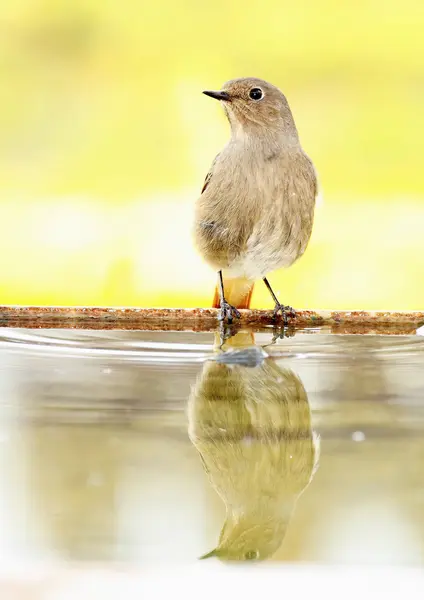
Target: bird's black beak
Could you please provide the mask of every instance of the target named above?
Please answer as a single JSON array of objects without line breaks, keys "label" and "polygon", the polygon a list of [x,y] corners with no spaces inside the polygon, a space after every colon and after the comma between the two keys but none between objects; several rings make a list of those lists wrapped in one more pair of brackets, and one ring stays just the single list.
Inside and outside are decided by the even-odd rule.
[{"label": "bird's black beak", "polygon": [[204,94],[218,100],[223,101],[228,101],[230,100],[230,96],[227,92],[223,91],[203,91]]},{"label": "bird's black beak", "polygon": [[215,549],[205,554],[200,557],[199,556],[199,560],[203,560],[211,557],[215,557],[218,556],[218,552],[217,549]]}]

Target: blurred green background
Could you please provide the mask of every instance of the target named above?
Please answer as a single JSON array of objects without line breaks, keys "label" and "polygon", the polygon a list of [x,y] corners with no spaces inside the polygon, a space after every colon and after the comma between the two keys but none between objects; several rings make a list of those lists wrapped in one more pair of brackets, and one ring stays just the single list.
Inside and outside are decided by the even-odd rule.
[{"label": "blurred green background", "polygon": [[[210,306],[216,278],[195,253],[190,236],[192,210],[210,163],[227,139],[230,131],[220,107],[201,94],[202,89],[219,87],[226,79],[255,75],[269,80],[287,93],[304,146],[319,172],[322,195],[317,211],[313,237],[306,255],[292,268],[269,277],[284,302],[303,308],[419,310],[423,308],[424,232],[423,134],[424,130],[424,6],[421,0],[394,2],[380,0],[337,3],[328,0],[204,1],[67,0],[17,0],[3,5],[0,12],[0,71],[3,84],[0,99],[0,182],[2,230],[0,241],[0,304],[132,305],[139,306]],[[272,306],[265,289],[256,285],[253,306]]]}]

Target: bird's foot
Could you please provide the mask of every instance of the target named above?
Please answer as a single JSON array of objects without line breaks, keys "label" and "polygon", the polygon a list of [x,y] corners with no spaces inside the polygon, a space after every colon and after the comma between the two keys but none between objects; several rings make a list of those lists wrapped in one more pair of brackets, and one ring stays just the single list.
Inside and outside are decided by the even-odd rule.
[{"label": "bird's foot", "polygon": [[279,303],[276,303],[273,313],[274,320],[276,320],[279,313],[281,314],[283,321],[283,322],[286,327],[288,324],[289,318],[292,319],[296,317],[296,313],[294,309],[293,308],[289,306],[285,306]]},{"label": "bird's foot", "polygon": [[232,325],[228,325],[226,324],[221,320],[219,326],[220,324],[220,350],[223,350],[223,347],[227,341],[228,340],[232,338],[235,334],[234,330]]},{"label": "bird's foot", "polygon": [[273,330],[273,335],[271,341],[267,344],[261,347],[265,348],[269,346],[275,345],[279,339],[283,339],[287,338],[294,337],[295,333],[295,328],[289,328],[283,324],[283,325],[279,327],[276,325],[274,325]]},{"label": "bird's foot", "polygon": [[284,325],[280,328],[274,327],[273,332],[272,345],[274,342],[275,344],[278,339],[283,339],[291,337],[294,337],[295,333],[294,327],[289,329],[283,324]]},{"label": "bird's foot", "polygon": [[218,320],[223,322],[223,321],[227,320],[227,323],[230,324],[232,323],[234,317],[239,318],[241,317],[240,312],[233,306],[224,300],[221,303],[220,312],[218,316]]}]

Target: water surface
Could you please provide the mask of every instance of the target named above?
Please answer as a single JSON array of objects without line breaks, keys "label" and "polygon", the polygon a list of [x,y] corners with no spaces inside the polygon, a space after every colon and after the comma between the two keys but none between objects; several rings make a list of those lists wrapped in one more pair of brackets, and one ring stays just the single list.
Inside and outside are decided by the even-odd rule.
[{"label": "water surface", "polygon": [[1,329],[0,346],[0,549],[2,557],[161,564],[194,561],[223,542],[225,558],[251,558],[253,550],[271,561],[346,564],[422,565],[424,561],[424,339],[418,336],[335,336],[319,330],[302,331],[269,347],[273,333],[240,334],[225,344],[229,354],[219,359],[215,333]]}]

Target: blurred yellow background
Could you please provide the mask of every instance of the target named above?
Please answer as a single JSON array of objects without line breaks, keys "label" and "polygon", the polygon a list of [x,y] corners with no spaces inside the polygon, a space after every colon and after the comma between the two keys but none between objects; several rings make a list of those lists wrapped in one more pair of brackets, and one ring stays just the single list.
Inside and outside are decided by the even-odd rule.
[{"label": "blurred yellow background", "polygon": [[[253,75],[270,80],[285,92],[293,110],[303,145],[317,166],[322,190],[312,241],[305,256],[290,270],[271,274],[270,279],[283,301],[299,308],[423,310],[424,278],[424,108],[424,9],[422,0],[337,2],[333,0],[194,1],[78,0],[17,0],[2,5],[0,16],[0,71],[3,84],[0,99],[0,183],[2,227],[0,242],[0,304],[114,305],[188,307],[211,305],[216,275],[204,266],[192,247],[190,233],[192,209],[213,158],[230,135],[221,107],[201,94],[202,89],[219,88],[226,79]],[[252,306],[271,307],[271,300],[260,282],[255,289]]]}]

